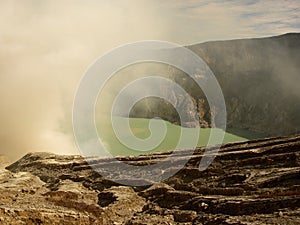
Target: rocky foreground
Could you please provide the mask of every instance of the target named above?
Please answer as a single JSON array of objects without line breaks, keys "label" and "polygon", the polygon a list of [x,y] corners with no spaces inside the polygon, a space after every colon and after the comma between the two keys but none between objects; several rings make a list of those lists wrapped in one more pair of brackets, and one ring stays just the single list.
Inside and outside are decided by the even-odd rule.
[{"label": "rocky foreground", "polygon": [[[300,135],[286,138],[277,138],[223,145],[217,157],[207,170],[201,172],[197,169],[204,149],[198,148],[185,167],[175,175],[161,183],[140,187],[124,186],[105,179],[93,170],[81,156],[61,156],[48,153],[34,153],[28,154],[18,161],[8,167],[1,169],[0,178],[0,224],[102,224],[106,225],[115,224],[139,225],[146,224],[275,224],[300,224]],[[168,152],[134,158],[125,156],[118,159],[134,165],[141,165],[152,164],[168,156]],[[166,159],[175,162],[185,156],[188,151],[182,151],[182,154]],[[112,162],[108,159],[93,160],[100,166]]]}]

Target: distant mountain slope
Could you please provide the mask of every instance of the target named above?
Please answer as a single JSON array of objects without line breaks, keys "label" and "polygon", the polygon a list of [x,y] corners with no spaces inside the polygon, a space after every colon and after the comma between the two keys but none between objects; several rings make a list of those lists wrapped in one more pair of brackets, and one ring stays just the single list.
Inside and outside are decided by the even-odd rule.
[{"label": "distant mountain slope", "polygon": [[[210,42],[188,46],[193,51],[205,61],[214,73],[221,86],[226,101],[227,113],[227,124],[229,128],[243,129],[250,130],[270,135],[286,135],[300,133],[300,91],[299,87],[300,79],[300,33],[290,33],[283,35],[274,37]],[[194,99],[198,109],[198,113],[201,125],[205,125],[210,124],[211,120],[208,106],[205,97],[190,79],[186,79],[187,77],[182,73],[177,73],[170,74],[170,77],[187,89],[189,90]],[[178,117],[172,108],[161,103],[156,103],[160,105],[154,111],[144,112],[142,104],[132,111],[131,116],[138,117],[148,117],[159,116],[172,122],[178,123]],[[216,117],[219,115],[216,111]]]},{"label": "distant mountain slope", "polygon": [[239,40],[212,42],[190,46],[188,47],[204,59],[216,76],[222,88],[226,102],[228,117],[228,126],[236,128],[245,128],[272,135],[278,135],[296,133],[300,131],[300,90],[299,86],[300,82],[300,34],[293,33],[269,38]]}]

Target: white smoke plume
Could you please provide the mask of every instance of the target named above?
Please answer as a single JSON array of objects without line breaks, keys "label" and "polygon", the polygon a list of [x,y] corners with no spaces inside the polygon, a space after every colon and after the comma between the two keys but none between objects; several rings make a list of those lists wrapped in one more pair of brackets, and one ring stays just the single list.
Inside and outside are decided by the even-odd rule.
[{"label": "white smoke plume", "polygon": [[49,151],[61,154],[78,154],[71,131],[72,101],[79,81],[88,66],[92,62],[100,55],[114,47],[129,42],[147,39],[166,39],[165,25],[158,9],[149,1],[97,1],[63,0],[57,1],[47,0],[43,1],[29,0],[22,1],[10,0],[1,0],[0,5],[0,100],[1,105],[0,114],[0,153],[16,159],[31,151]]}]

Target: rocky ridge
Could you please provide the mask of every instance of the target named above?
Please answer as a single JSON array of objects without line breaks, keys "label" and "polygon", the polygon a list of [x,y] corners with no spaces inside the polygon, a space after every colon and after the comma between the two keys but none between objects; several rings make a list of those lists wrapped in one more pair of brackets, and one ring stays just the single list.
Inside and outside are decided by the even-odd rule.
[{"label": "rocky ridge", "polygon": [[[300,120],[299,116],[300,110],[300,94],[298,85],[300,81],[300,33],[289,33],[283,35],[265,38],[248,39],[221,41],[215,41],[192,45],[187,47],[204,60],[214,74],[220,85],[224,96],[227,114],[227,127],[230,128],[248,130],[264,134],[268,136],[285,136],[299,134]],[[162,67],[160,73],[165,75],[176,82],[193,97],[193,103],[186,98],[183,99],[168,86],[162,86],[162,93],[167,93],[170,99],[175,99],[176,105],[182,112],[186,112],[185,117],[190,121],[183,124],[175,110],[170,104],[161,100],[153,99],[145,99],[138,104],[132,109],[131,116],[133,117],[150,118],[159,117],[176,124],[189,127],[213,127],[214,123],[217,119],[220,111],[217,107],[210,109],[205,95],[195,82],[186,74],[174,67]],[[198,74],[192,75],[194,79],[201,79],[205,82],[206,72],[201,70]],[[196,115],[200,123],[198,124],[193,123]],[[176,56],[176,49],[169,54]],[[184,58],[179,60],[190,62]],[[189,115],[190,110],[194,113]]]},{"label": "rocky ridge", "polygon": [[[1,170],[0,177],[1,200],[0,207],[0,223],[5,224],[122,224],[132,225],[153,224],[288,224],[300,224],[300,136],[294,136],[236,143],[224,144],[213,162],[205,171],[199,171],[199,162],[203,155],[204,148],[197,148],[188,163],[176,174],[160,183],[139,187],[124,186],[106,179],[92,169],[85,159],[80,156],[64,156],[47,153],[30,153],[14,163]],[[136,157],[117,157],[121,161],[138,166],[152,164],[164,159],[173,163],[169,170],[176,169],[176,161],[188,156],[192,152],[184,150],[173,156],[168,153],[158,153]],[[111,159],[94,159],[93,163],[98,165],[111,164]],[[168,173],[164,170],[161,174]],[[116,166],[114,173],[118,171]]]}]

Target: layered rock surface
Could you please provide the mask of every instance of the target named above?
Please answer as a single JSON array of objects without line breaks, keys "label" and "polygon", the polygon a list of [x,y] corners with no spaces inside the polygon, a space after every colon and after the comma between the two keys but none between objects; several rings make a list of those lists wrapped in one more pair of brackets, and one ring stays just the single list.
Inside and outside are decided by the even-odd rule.
[{"label": "layered rock surface", "polygon": [[[156,224],[280,224],[300,224],[300,136],[283,138],[276,138],[223,145],[213,163],[205,171],[199,171],[199,164],[204,152],[204,148],[197,148],[188,163],[173,176],[168,178],[162,182],[145,186],[125,186],[106,179],[98,173],[80,156],[63,156],[47,153],[30,153],[15,163],[1,170],[0,179],[1,198],[0,207],[0,224],[125,224],[129,225]],[[159,153],[135,157],[119,157],[118,159],[132,165],[141,166],[157,163],[164,158],[168,163],[169,167],[157,172],[161,177],[167,177],[170,171],[177,169],[177,163],[190,155],[192,151],[184,150],[173,156],[168,153]],[[115,174],[124,172],[118,170],[118,166],[112,163],[111,159],[93,159],[93,165],[100,167],[106,165],[111,165]]]}]

